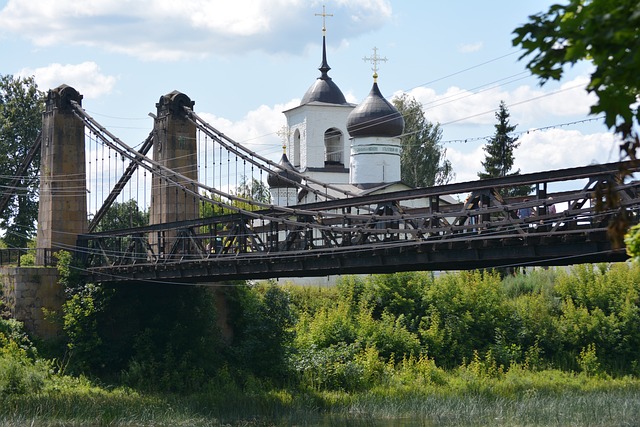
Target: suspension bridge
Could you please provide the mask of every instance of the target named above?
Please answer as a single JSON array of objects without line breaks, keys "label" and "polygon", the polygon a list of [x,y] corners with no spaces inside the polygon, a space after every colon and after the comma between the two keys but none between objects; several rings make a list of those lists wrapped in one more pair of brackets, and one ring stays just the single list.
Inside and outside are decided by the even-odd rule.
[{"label": "suspension bridge", "polygon": [[[546,266],[626,260],[625,247],[614,247],[606,230],[613,221],[637,224],[640,183],[621,178],[621,170],[636,172],[637,165],[612,163],[431,187],[356,195],[340,187],[315,180],[282,163],[273,162],[214,128],[194,112],[194,102],[186,95],[175,91],[160,98],[149,137],[135,146],[127,145],[82,109],[82,96],[74,89],[64,85],[49,92],[42,133],[24,163],[28,165],[40,149],[40,207],[37,244],[37,263],[47,266],[51,252],[65,249],[74,253],[87,280],[101,282],[153,281],[195,283],[241,279],[320,276],[337,274],[382,273],[415,270],[451,270],[519,266]],[[265,182],[272,176],[283,187],[315,197],[312,203],[289,205],[254,195],[251,187]],[[510,189],[526,186],[532,189],[527,197],[506,197]],[[595,205],[603,193],[617,201],[615,209]],[[125,216],[109,214],[114,208],[128,203],[132,208]],[[148,224],[133,223],[135,215],[148,216]],[[9,198],[0,200],[0,208],[4,208]],[[522,211],[536,213],[524,217]]]}]

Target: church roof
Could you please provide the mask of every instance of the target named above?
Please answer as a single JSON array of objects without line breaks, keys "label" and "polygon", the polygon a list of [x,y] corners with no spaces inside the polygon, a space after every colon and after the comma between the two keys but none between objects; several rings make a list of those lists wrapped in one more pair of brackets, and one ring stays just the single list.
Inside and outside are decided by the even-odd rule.
[{"label": "church roof", "polygon": [[301,101],[300,105],[307,104],[313,102],[320,102],[334,104],[348,104],[342,92],[337,85],[328,75],[328,71],[331,69],[327,63],[326,52],[326,38],[323,34],[323,40],[322,63],[318,69],[321,71],[321,75],[306,92]]},{"label": "church roof", "polygon": [[384,137],[396,137],[402,134],[404,129],[404,120],[400,112],[388,101],[383,97],[379,89],[377,82],[374,81],[373,87],[365,100],[361,103],[349,114],[347,124],[347,129],[351,137],[365,137],[369,136]]},{"label": "church roof", "polygon": [[287,158],[286,154],[283,153],[282,157],[279,164],[283,169],[278,172],[270,173],[267,179],[267,182],[270,188],[283,188],[292,187],[296,186],[290,181],[293,181],[298,184],[302,182],[302,178],[296,173],[297,171],[296,169]]}]

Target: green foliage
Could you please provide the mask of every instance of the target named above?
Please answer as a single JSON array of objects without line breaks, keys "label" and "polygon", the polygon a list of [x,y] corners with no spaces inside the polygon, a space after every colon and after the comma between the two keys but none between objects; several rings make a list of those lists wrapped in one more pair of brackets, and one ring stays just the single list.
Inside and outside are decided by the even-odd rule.
[{"label": "green foliage", "polygon": [[339,390],[350,391],[362,389],[365,385],[364,378],[364,369],[356,360],[356,356],[361,350],[360,345],[341,343],[324,347],[311,346],[301,351],[293,360],[294,368],[298,375],[301,386],[316,390]]},{"label": "green foliage", "polygon": [[[7,189],[10,181],[17,173],[19,166],[37,137],[41,127],[41,116],[44,109],[44,93],[38,90],[34,77],[21,78],[8,75],[0,76],[0,177],[0,185]],[[4,212],[0,213],[0,228],[5,229],[6,233],[4,239],[6,244],[12,247],[24,248],[36,232],[35,222],[37,218],[38,203],[37,196],[37,178],[39,161],[37,157],[17,186],[20,190],[12,199]]]},{"label": "green foliage", "polygon": [[640,223],[630,228],[624,237],[624,241],[626,249],[627,254],[631,257],[633,257],[636,261],[640,261]]},{"label": "green foliage", "polygon": [[509,331],[511,324],[508,310],[498,275],[474,271],[443,275],[426,291],[424,297],[426,309],[420,328],[420,334],[429,355],[442,365],[452,367],[472,358],[474,350],[485,353],[496,340],[498,331]]},{"label": "green foliage", "polygon": [[237,358],[236,364],[240,368],[255,375],[277,380],[287,379],[289,372],[288,361],[292,349],[293,333],[291,329],[295,320],[290,304],[289,293],[270,283],[269,285],[256,287],[238,286],[234,288],[235,295],[228,295],[234,307],[235,314],[232,319],[235,334],[231,354]]},{"label": "green foliage", "polygon": [[[427,273],[344,278],[338,288],[247,286],[240,283],[224,288],[235,336],[225,344],[217,337],[213,293],[209,288],[134,284],[103,290],[110,298],[102,299],[109,309],[96,311],[99,350],[106,366],[89,366],[87,373],[109,384],[109,390],[99,388],[86,379],[53,374],[51,362],[40,361],[18,322],[0,321],[0,416],[22,425],[34,414],[59,422],[158,425],[198,425],[229,424],[251,417],[252,423],[298,424],[323,414],[367,414],[367,419],[404,419],[421,414],[423,423],[488,424],[547,424],[619,424],[619,418],[605,416],[638,399],[638,359],[640,266],[629,264],[578,266],[569,271],[537,270],[502,282],[497,275],[480,272],[450,273],[435,278]],[[92,308],[78,303],[74,319],[88,319]],[[153,393],[153,397],[116,387],[123,382]],[[75,287],[71,296],[81,297],[90,286]],[[634,424],[638,414],[625,418],[623,424]],[[551,414],[547,414],[548,405],[559,405]],[[522,418],[525,405],[529,418]],[[566,419],[566,413],[578,414]]]},{"label": "green foliage", "polygon": [[445,184],[451,181],[454,175],[450,161],[446,160],[446,151],[441,144],[442,131],[439,125],[428,122],[425,118],[422,106],[417,100],[403,93],[401,96],[393,99],[393,104],[403,116],[405,123],[404,134],[401,141],[402,149],[401,159],[402,171],[401,179],[405,184],[415,187],[426,187]]},{"label": "green foliage", "polygon": [[100,308],[102,294],[99,288],[91,284],[80,289],[69,298],[63,305],[63,329],[67,338],[67,347],[69,351],[70,369],[76,372],[88,372],[92,369],[96,369],[102,361],[100,355],[102,341],[98,333],[97,315]]},{"label": "green foliage", "polygon": [[132,199],[126,202],[114,202],[112,206],[108,209],[96,227],[96,232],[104,231],[125,229],[145,226],[149,224],[149,212],[141,210],[138,205],[136,200]]},{"label": "green foliage", "polygon": [[31,359],[36,359],[38,354],[36,348],[24,330],[22,323],[14,319],[4,319],[0,318],[0,348],[4,348],[7,344],[11,343],[15,344],[17,350],[23,353],[27,357]]},{"label": "green foliage", "polygon": [[66,346],[68,351],[69,369],[74,372],[88,372],[94,370],[102,364],[101,348],[102,342],[98,332],[98,317],[105,304],[106,296],[100,287],[93,284],[85,284],[80,277],[79,270],[76,266],[72,254],[66,251],[60,251],[54,254],[57,259],[57,267],[59,275],[58,283],[62,286],[66,296],[62,309],[62,328],[66,338]]},{"label": "green foliage", "polygon": [[[559,315],[555,323],[555,327],[562,338],[563,349],[567,358],[576,357],[586,348],[593,346],[598,352],[598,361],[607,372],[637,372],[640,364],[640,355],[637,351],[640,346],[640,265],[616,264],[610,267],[606,266],[582,265],[574,266],[571,273],[559,276],[555,287],[558,297],[562,302]],[[574,361],[566,360],[569,366]]]},{"label": "green foliage", "polygon": [[[126,202],[114,202],[101,219],[96,225],[95,231],[100,232],[112,230],[118,230],[145,226],[149,224],[149,211],[140,210],[136,200],[132,199]],[[132,237],[121,237],[117,238],[107,238],[103,240],[103,246],[114,253],[119,253],[126,250],[131,242]]]},{"label": "green foliage", "polygon": [[597,357],[596,348],[595,344],[591,343],[586,347],[582,349],[577,359],[578,364],[582,372],[589,376],[598,375],[600,372],[601,367]]},{"label": "green foliage", "polygon": [[297,346],[305,348],[315,346],[322,348],[328,347],[339,344],[353,344],[357,338],[357,325],[355,324],[354,313],[350,310],[350,306],[344,302],[340,302],[335,306],[324,307],[312,314],[304,312],[300,315],[297,326]]},{"label": "green foliage", "polygon": [[371,308],[374,318],[379,319],[385,311],[396,317],[403,316],[410,331],[417,331],[424,308],[423,295],[427,288],[433,285],[433,276],[429,271],[419,273],[398,273],[390,275],[378,275],[367,277],[359,299]]},{"label": "green foliage", "polygon": [[45,361],[37,358],[37,351],[25,333],[20,322],[11,319],[5,320],[0,318],[0,402],[8,396],[37,393],[41,391],[50,373],[49,364]]},{"label": "green foliage", "polygon": [[[520,171],[511,172],[515,160],[514,151],[520,144],[517,137],[510,135],[516,130],[516,125],[511,125],[509,121],[510,114],[504,101],[500,101],[498,111],[494,114],[499,123],[494,125],[495,129],[495,133],[487,142],[483,149],[485,152],[485,160],[481,163],[484,168],[484,172],[478,172],[478,178],[483,179],[518,175]],[[503,197],[521,196],[528,195],[531,190],[531,186],[523,186],[500,191]]]},{"label": "green foliage", "polygon": [[20,256],[20,266],[35,266],[36,256],[36,245],[37,243],[35,239],[33,239],[26,243],[29,249],[26,253]]},{"label": "green foliage", "polygon": [[520,46],[524,51],[522,58],[532,55],[526,67],[539,77],[542,83],[550,79],[558,80],[563,76],[565,65],[572,65],[583,60],[589,60],[595,67],[586,90],[595,94],[598,100],[591,108],[591,114],[604,114],[606,126],[613,128],[626,140],[622,147],[634,158],[638,145],[637,126],[640,120],[640,111],[636,106],[640,92],[640,83],[636,73],[640,66],[640,4],[635,0],[568,0],[567,5],[553,4],[548,11],[530,16],[528,22],[515,30],[514,46]]},{"label": "green foliage", "polygon": [[[270,203],[270,191],[263,181],[253,178],[249,181],[246,176],[243,176],[236,190],[236,195],[243,198],[251,201],[255,201],[263,203]],[[254,208],[249,210],[256,209]]]},{"label": "green foliage", "polygon": [[98,318],[98,330],[103,343],[101,352],[109,363],[101,372],[106,377],[122,374],[120,379],[127,385],[145,390],[186,393],[203,389],[222,363],[220,337],[216,322],[215,297],[211,291],[203,287],[156,284],[130,284],[112,288],[108,304]]},{"label": "green foliage", "polygon": [[203,196],[214,201],[213,203],[205,201],[200,205],[200,218],[206,218],[221,215],[236,213],[238,210],[223,205],[230,205],[239,209],[252,211],[264,208],[254,202],[264,204],[270,204],[271,195],[269,190],[265,183],[255,178],[248,179],[246,176],[242,176],[241,181],[234,191],[230,193],[245,200],[224,200],[219,196],[204,192]]},{"label": "green foliage", "polygon": [[585,356],[595,355],[600,371],[612,374],[637,373],[640,363],[637,351],[640,345],[640,266],[634,264],[578,265],[569,273],[562,270],[537,270],[503,280],[497,275],[486,272],[464,272],[443,275],[437,278],[428,273],[410,273],[343,278],[337,287],[338,294],[322,300],[324,304],[311,310],[301,310],[296,329],[296,345],[302,357],[308,352],[324,354],[322,349],[355,348],[354,353],[365,347],[375,348],[382,360],[386,361],[425,354],[439,366],[449,369],[469,363],[476,358],[486,362],[489,354],[491,363],[506,371],[512,366],[523,366],[534,371],[553,367],[582,371],[581,363],[592,360]]}]

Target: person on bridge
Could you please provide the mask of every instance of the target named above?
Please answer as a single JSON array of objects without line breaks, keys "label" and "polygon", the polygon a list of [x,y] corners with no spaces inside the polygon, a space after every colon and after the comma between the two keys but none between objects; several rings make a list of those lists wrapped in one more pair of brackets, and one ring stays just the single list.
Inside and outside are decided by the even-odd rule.
[{"label": "person on bridge", "polygon": [[[532,208],[530,207],[524,207],[519,209],[518,210],[518,217],[521,219],[525,219],[534,216],[534,212]],[[523,200],[523,202],[528,202],[529,200],[528,198]]]}]

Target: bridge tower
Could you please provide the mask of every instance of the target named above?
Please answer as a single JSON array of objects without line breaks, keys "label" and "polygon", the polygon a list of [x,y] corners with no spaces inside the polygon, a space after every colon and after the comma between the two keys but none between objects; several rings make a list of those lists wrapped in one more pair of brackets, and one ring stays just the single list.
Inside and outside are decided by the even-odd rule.
[{"label": "bridge tower", "polygon": [[[157,115],[154,122],[154,137],[153,158],[167,168],[181,175],[170,176],[168,180],[162,177],[160,173],[153,173],[152,192],[150,211],[150,225],[160,224],[169,222],[195,219],[199,217],[199,208],[196,185],[188,184],[192,192],[183,191],[177,184],[187,185],[186,178],[197,182],[198,177],[197,160],[196,125],[187,119],[184,107],[193,108],[195,103],[186,95],[178,91],[174,91],[162,96],[157,104]],[[150,236],[150,243],[157,246],[158,253],[166,253],[170,248],[176,235],[175,231],[173,234],[161,236],[154,235]]]},{"label": "bridge tower", "polygon": [[[40,195],[38,219],[37,244],[38,249],[65,250],[72,251],[76,245],[77,236],[87,232],[87,208],[84,122],[73,113],[71,101],[81,104],[82,96],[73,87],[62,85],[48,92],[45,111],[43,118],[40,175]],[[37,250],[36,265],[43,265],[47,263],[45,250]]]}]

